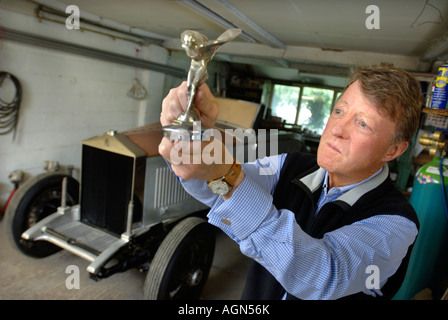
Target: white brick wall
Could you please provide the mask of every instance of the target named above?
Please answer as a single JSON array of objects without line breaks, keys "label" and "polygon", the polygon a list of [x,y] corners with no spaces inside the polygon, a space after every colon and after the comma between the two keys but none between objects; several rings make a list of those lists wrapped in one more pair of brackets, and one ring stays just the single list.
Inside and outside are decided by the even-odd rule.
[{"label": "white brick wall", "polygon": [[[17,134],[14,143],[11,134],[0,136],[0,207],[4,204],[13,186],[8,180],[8,174],[17,169],[23,170],[27,177],[43,172],[44,160],[58,161],[62,166],[73,165],[79,169],[81,164],[81,141],[111,129],[125,130],[158,120],[163,95],[165,74],[138,69],[137,75],[148,90],[148,99],[139,102],[126,96],[136,72],[134,68],[94,59],[9,41],[2,41],[0,56],[0,69],[11,73],[19,79],[24,89]],[[131,56],[135,56],[136,47],[141,51],[140,57],[160,63],[167,63],[167,53],[163,48],[156,46],[141,47],[136,44],[88,32],[70,31],[62,25],[44,21],[40,23],[35,18],[0,9],[0,19],[2,26],[66,41],[72,41],[80,44]]]}]

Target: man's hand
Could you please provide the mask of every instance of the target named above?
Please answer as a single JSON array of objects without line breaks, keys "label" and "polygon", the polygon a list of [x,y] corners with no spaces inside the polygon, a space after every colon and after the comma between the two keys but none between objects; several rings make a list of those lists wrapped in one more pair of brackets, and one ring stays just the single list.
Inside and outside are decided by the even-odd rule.
[{"label": "man's hand", "polygon": [[[182,140],[176,141],[169,140],[168,138],[163,138],[159,146],[159,152],[171,165],[172,169],[177,176],[186,179],[199,179],[208,181],[222,177],[229,171],[233,163],[233,159],[221,141],[213,138],[209,141],[186,141]],[[216,160],[211,163],[203,162],[206,157]],[[220,156],[215,158],[213,156],[216,151]],[[225,157],[232,160],[225,161]],[[212,155],[209,154],[211,149]]]},{"label": "man's hand", "polygon": [[[171,163],[171,168],[176,175],[184,179],[200,179],[205,181],[209,181],[223,177],[228,173],[233,163],[233,159],[222,140],[224,137],[217,133],[217,138],[212,138],[208,141],[173,141],[165,137],[162,140],[159,146],[159,152],[167,161]],[[179,87],[172,89],[162,103],[162,112],[160,117],[160,121],[163,126],[171,124],[179,115],[186,110],[188,102],[187,93],[187,85],[184,81]],[[195,104],[202,128],[214,128],[218,112],[217,104],[207,85],[203,84],[200,88],[195,97]],[[230,193],[224,196],[224,199],[228,199],[244,177],[244,173],[242,171]],[[204,162],[205,157],[208,157],[215,160],[211,162]],[[187,161],[178,161],[179,159]]]},{"label": "man's hand", "polygon": [[[210,141],[172,141],[164,137],[159,146],[159,152],[165,159],[171,163],[174,173],[178,176],[185,179],[201,179],[207,181],[225,175],[231,166],[231,163],[225,163],[224,159],[213,164],[206,164],[202,162],[202,156],[205,147],[214,141],[217,150],[220,149],[223,156],[227,151],[221,141],[211,139]],[[172,89],[163,101],[162,106],[162,112],[160,117],[160,121],[163,126],[171,124],[180,114],[186,110],[188,102],[187,91],[187,83],[183,82],[179,87]],[[201,128],[213,128],[218,114],[218,109],[216,101],[205,83],[200,88],[195,97],[196,108],[201,124]],[[172,156],[176,159],[188,159],[188,161],[173,161]],[[200,161],[192,161],[195,159],[200,159]]]},{"label": "man's hand", "polygon": [[[188,100],[187,89],[187,83],[185,80],[179,87],[171,89],[169,93],[162,102],[162,111],[160,117],[160,121],[163,126],[169,125],[182,113],[187,109]],[[200,87],[195,96],[195,101],[196,111],[201,122],[201,128],[212,128],[215,126],[215,122],[218,115],[218,110],[217,103],[208,86],[205,84]]]}]

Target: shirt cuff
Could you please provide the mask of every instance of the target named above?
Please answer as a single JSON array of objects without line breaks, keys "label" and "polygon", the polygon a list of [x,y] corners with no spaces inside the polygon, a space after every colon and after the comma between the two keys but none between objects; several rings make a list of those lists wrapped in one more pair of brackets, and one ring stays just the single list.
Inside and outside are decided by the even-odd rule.
[{"label": "shirt cuff", "polygon": [[254,181],[246,175],[241,183],[237,188],[229,199],[225,201],[220,196],[211,209],[208,215],[209,223],[221,229],[228,235],[235,240],[243,240],[255,231],[266,218],[271,210],[273,200],[272,196]]},{"label": "shirt cuff", "polygon": [[196,179],[185,180],[181,178],[179,180],[183,186],[186,192],[199,201],[210,207],[212,207],[217,198],[222,198],[217,195],[212,193],[208,187],[206,182],[202,180]]}]

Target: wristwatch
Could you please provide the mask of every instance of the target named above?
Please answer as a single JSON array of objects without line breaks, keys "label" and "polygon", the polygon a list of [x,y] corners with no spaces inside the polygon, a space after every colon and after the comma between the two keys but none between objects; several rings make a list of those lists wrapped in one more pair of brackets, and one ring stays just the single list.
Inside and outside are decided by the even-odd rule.
[{"label": "wristwatch", "polygon": [[216,194],[223,195],[227,194],[231,189],[235,183],[241,171],[241,164],[237,163],[235,158],[232,166],[225,176],[212,180],[208,182],[208,186],[211,191]]}]

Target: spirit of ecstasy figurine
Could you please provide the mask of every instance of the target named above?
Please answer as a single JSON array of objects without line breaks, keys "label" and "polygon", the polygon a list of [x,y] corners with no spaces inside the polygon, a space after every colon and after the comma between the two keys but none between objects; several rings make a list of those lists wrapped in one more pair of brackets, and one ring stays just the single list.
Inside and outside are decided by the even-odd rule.
[{"label": "spirit of ecstasy figurine", "polygon": [[219,47],[235,38],[241,33],[241,29],[228,29],[215,40],[211,41],[204,35],[195,31],[189,30],[184,31],[181,35],[182,46],[185,50],[188,57],[192,58],[187,79],[187,87],[188,103],[186,111],[173,121],[172,125],[164,126],[163,128],[165,136],[174,139],[181,136],[187,131],[191,140],[201,140],[201,132],[196,132],[194,125],[199,119],[195,109],[195,103],[194,103],[196,91],[208,78],[207,66],[209,61],[212,59]]}]

